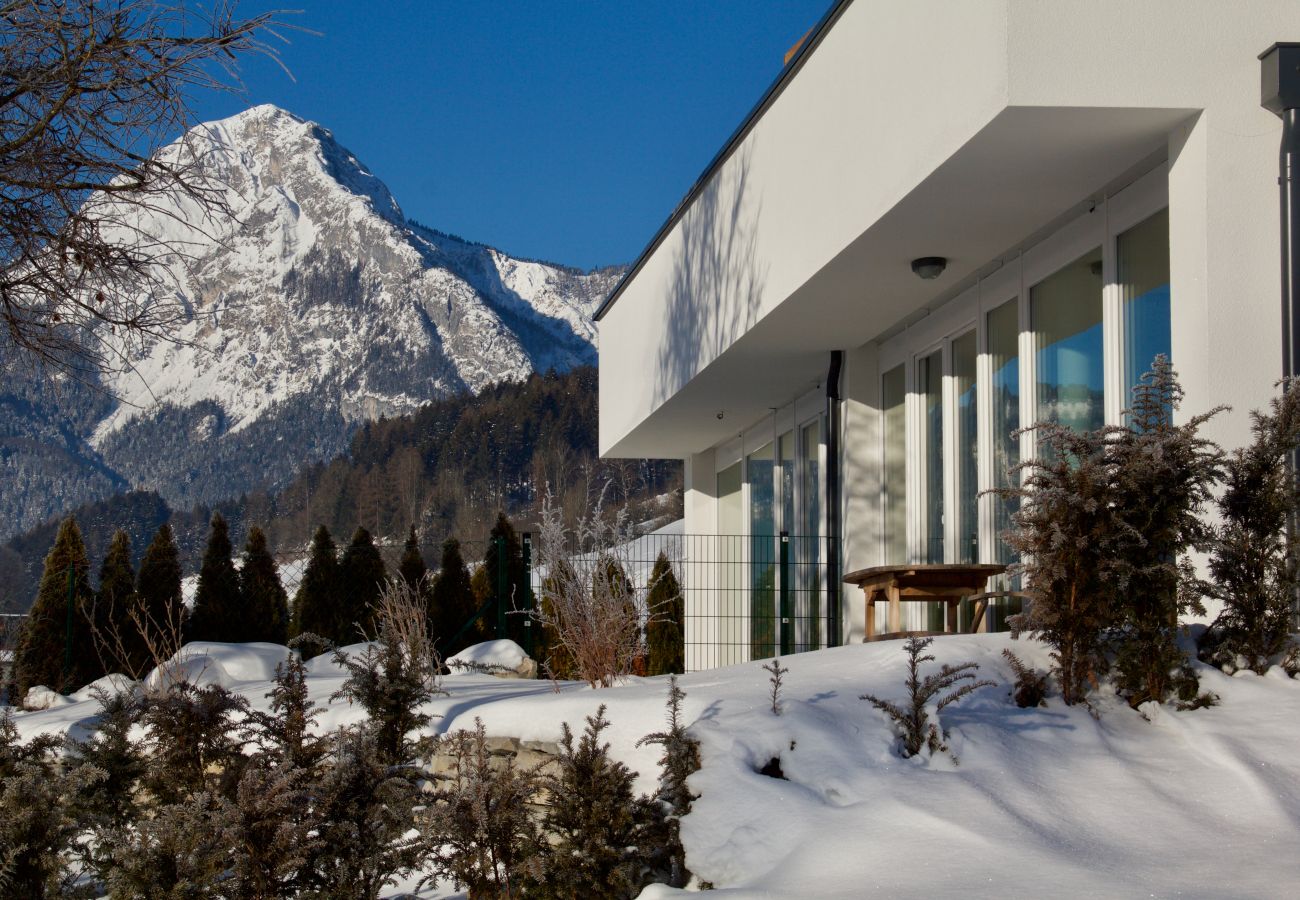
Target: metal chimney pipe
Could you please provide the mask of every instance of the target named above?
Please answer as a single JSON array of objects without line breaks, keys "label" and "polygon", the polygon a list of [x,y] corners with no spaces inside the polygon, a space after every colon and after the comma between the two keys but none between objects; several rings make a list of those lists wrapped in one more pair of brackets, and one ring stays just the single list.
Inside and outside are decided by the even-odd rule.
[{"label": "metal chimney pipe", "polygon": [[[1261,54],[1261,105],[1281,118],[1282,125],[1279,161],[1282,346],[1283,378],[1297,378],[1300,361],[1300,43],[1276,43]],[[1289,466],[1293,482],[1300,471],[1300,449],[1292,449]],[[1288,523],[1288,540],[1293,545],[1300,533],[1300,524],[1293,516]],[[1300,596],[1294,604],[1294,613],[1300,617]]]}]

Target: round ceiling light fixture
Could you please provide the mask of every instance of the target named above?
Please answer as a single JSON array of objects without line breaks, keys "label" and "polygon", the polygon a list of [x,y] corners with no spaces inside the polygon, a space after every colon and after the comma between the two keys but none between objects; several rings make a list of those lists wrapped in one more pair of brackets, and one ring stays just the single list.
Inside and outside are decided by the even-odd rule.
[{"label": "round ceiling light fixture", "polygon": [[922,279],[929,280],[939,277],[947,267],[947,258],[931,255],[930,257],[922,257],[912,260],[911,265],[912,271]]}]

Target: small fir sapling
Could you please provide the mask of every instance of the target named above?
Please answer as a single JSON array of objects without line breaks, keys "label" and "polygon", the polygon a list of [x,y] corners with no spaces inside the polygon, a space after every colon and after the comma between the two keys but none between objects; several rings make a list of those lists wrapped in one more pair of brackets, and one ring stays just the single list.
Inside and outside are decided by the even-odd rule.
[{"label": "small fir sapling", "polygon": [[586,727],[577,741],[567,723],[563,723],[559,754],[554,758],[555,773],[542,775],[541,784],[547,796],[542,825],[546,839],[542,844],[541,875],[529,881],[524,893],[539,900],[567,900],[575,897],[634,898],[649,881],[655,864],[654,849],[665,841],[663,810],[647,797],[634,795],[635,773],[609,757],[609,744],[601,742],[601,734],[609,725],[603,703],[595,715],[586,717]]},{"label": "small fir sapling", "polygon": [[127,692],[112,693],[98,691],[96,697],[100,707],[94,732],[84,739],[68,738],[68,765],[73,768],[90,767],[104,773],[106,777],[76,799],[84,817],[94,829],[122,827],[134,820],[140,813],[138,789],[148,769],[148,763],[141,742],[130,734],[138,720],[141,706],[139,699]]},{"label": "small fir sapling", "polygon": [[1114,647],[1117,690],[1135,708],[1148,701],[1164,702],[1174,695],[1184,704],[1195,701],[1200,683],[1177,642],[1180,613],[1204,613],[1193,569],[1186,555],[1189,551],[1210,549],[1212,531],[1203,514],[1222,472],[1223,453],[1217,445],[1197,435],[1202,425],[1226,408],[1221,406],[1176,425],[1172,420],[1185,395],[1167,358],[1159,354],[1134,388],[1128,423],[1108,446],[1114,477],[1113,505],[1128,536],[1119,535],[1115,564],[1117,622],[1110,639]]},{"label": "small fir sapling", "polygon": [[454,762],[453,770],[438,779],[423,814],[434,873],[467,889],[471,898],[518,897],[524,883],[541,875],[542,838],[534,815],[528,808],[539,799],[540,785],[537,767],[519,769],[508,755],[496,766],[488,750],[483,722],[476,718],[474,732],[460,730],[442,739]]},{"label": "small fir sapling", "polygon": [[269,712],[250,711],[247,721],[247,734],[255,750],[255,756],[266,756],[276,767],[291,767],[317,775],[328,752],[328,740],[314,734],[312,730],[320,712],[310,697],[306,679],[306,665],[298,653],[291,653],[277,667],[272,689],[265,696],[271,703]]},{"label": "small fir sapling", "polygon": [[779,658],[774,658],[761,668],[769,673],[771,708],[773,714],[779,716],[782,712],[781,693],[784,675],[788,673],[789,669],[781,666]]},{"label": "small fir sapling", "polygon": [[1004,648],[1002,654],[1010,666],[1015,676],[1013,688],[1013,697],[1018,707],[1025,708],[1045,706],[1048,689],[1049,673],[1040,671],[1026,664],[1009,649]]},{"label": "small fir sapling", "polygon": [[[927,747],[931,755],[941,752],[951,752],[944,742],[946,735],[935,720],[931,722],[929,708],[933,702],[936,715],[949,705],[958,701],[980,687],[996,685],[990,680],[975,680],[976,663],[969,662],[954,666],[945,663],[938,672],[921,678],[919,672],[920,664],[936,660],[933,655],[923,653],[934,639],[910,637],[902,648],[909,656],[907,681],[908,701],[905,707],[869,694],[860,696],[886,714],[899,730],[904,757],[913,757]],[[971,683],[957,686],[963,680]]]},{"label": "small fir sapling", "polygon": [[242,773],[244,742],[236,719],[247,714],[248,704],[244,698],[214,684],[200,687],[181,680],[166,690],[145,697],[140,718],[145,730],[144,746],[151,763],[144,779],[144,787],[161,803],[179,804],[202,793],[220,797],[231,797]]},{"label": "small fir sapling", "polygon": [[174,802],[160,803],[153,807],[151,815],[142,817],[130,825],[110,832],[105,839],[110,860],[105,881],[109,897],[131,897],[166,898],[232,896],[221,890],[230,864],[231,835],[230,831],[231,809],[229,800],[201,791]]},{"label": "small fir sapling", "polygon": [[0,896],[40,900],[44,898],[78,896],[72,892],[79,875],[71,864],[76,854],[78,837],[84,830],[75,798],[89,794],[106,777],[104,772],[91,766],[75,767],[64,773],[58,763],[58,740],[42,738],[20,743],[9,709],[0,709]]},{"label": "small fir sapling", "polygon": [[685,864],[685,852],[680,840],[680,820],[689,812],[696,795],[692,794],[687,783],[690,776],[700,768],[699,744],[687,734],[682,713],[682,703],[686,695],[681,689],[674,674],[670,679],[670,688],[667,706],[668,729],[642,737],[637,743],[638,747],[644,744],[659,744],[664,750],[659,762],[660,774],[656,797],[666,812],[666,834],[663,847],[671,887],[684,888],[690,878],[690,873]]},{"label": "small fir sapling", "polygon": [[[1217,504],[1220,522],[1208,564],[1209,576],[1203,586],[1207,595],[1222,602],[1222,611],[1198,641],[1198,654],[1202,660],[1229,671],[1243,666],[1262,674],[1279,654],[1287,653],[1291,640],[1294,596],[1300,581],[1297,546],[1288,542],[1287,521],[1296,514],[1298,498],[1287,463],[1288,454],[1300,443],[1300,381],[1284,382],[1282,395],[1271,400],[1268,412],[1252,412],[1252,443],[1231,453],[1225,464],[1225,488]],[[1295,659],[1294,644],[1289,657]]]},{"label": "small fir sapling", "polygon": [[322,778],[313,787],[314,799],[313,808],[316,837],[315,845],[304,850],[301,872],[305,896],[377,898],[384,888],[421,867],[427,855],[427,843],[413,831],[417,821],[416,805],[424,802],[412,768],[390,766],[381,756],[372,728],[364,726],[340,730],[334,738],[331,759]]},{"label": "small fir sapling", "polygon": [[1108,666],[1105,637],[1117,618],[1116,591],[1123,545],[1131,536],[1114,503],[1114,468],[1108,457],[1108,448],[1120,429],[1110,427],[1083,432],[1049,421],[1025,430],[1037,436],[1039,456],[1014,468],[1010,481],[1021,486],[997,489],[995,494],[1019,504],[1005,539],[1022,562],[1011,568],[1022,575],[1029,602],[1025,611],[1008,619],[1013,637],[1025,631],[1051,645],[1057,681],[1067,706],[1082,702],[1090,685],[1095,687]]},{"label": "small fir sapling", "polygon": [[406,766],[428,751],[427,739],[411,740],[410,734],[428,725],[432,717],[420,711],[423,704],[444,691],[432,685],[426,675],[426,666],[412,659],[392,633],[381,634],[379,642],[368,644],[360,655],[350,655],[336,649],[334,660],[349,676],[330,700],[343,699],[362,705],[368,716],[376,753],[385,766]]}]

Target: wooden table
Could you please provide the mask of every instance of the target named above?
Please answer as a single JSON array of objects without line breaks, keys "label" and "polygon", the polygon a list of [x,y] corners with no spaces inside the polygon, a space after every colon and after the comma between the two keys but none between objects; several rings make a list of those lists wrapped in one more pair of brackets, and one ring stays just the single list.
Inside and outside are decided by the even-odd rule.
[{"label": "wooden table", "polygon": [[[843,578],[843,582],[860,586],[866,597],[866,631],[864,640],[868,641],[901,634],[901,602],[946,602],[945,633],[957,633],[958,606],[963,598],[983,592],[989,578],[1004,572],[1007,566],[998,564],[914,564],[877,566],[851,572]],[[888,633],[876,634],[875,603],[880,600],[888,600]]]}]

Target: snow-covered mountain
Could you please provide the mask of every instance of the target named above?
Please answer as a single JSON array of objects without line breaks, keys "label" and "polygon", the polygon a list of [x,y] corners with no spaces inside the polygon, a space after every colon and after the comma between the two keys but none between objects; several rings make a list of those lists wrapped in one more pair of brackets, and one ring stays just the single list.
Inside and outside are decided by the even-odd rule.
[{"label": "snow-covered mountain", "polygon": [[[175,505],[209,502],[287,480],[301,465],[338,453],[358,421],[408,412],[433,398],[550,368],[563,369],[595,361],[595,328],[590,315],[622,273],[616,268],[588,272],[522,259],[409,222],[384,184],[322,127],[266,104],[221,121],[201,125],[162,153],[194,153],[222,185],[230,215],[202,216],[181,197],[137,219],[132,226],[184,250],[166,259],[164,276],[185,316],[174,343],[158,342],[131,351],[128,366],[105,385],[120,400],[87,427],[83,418],[71,429],[89,465],[118,474],[131,487],[154,489]],[[48,504],[40,503],[43,479],[28,465],[19,479],[0,479],[0,510],[8,533],[90,497],[47,483]],[[23,466],[23,453],[4,453],[6,432],[27,433],[0,423],[0,470]],[[3,481],[23,481],[29,501],[9,496]],[[106,492],[112,478],[98,479]],[[50,416],[57,403],[37,414]]]}]

